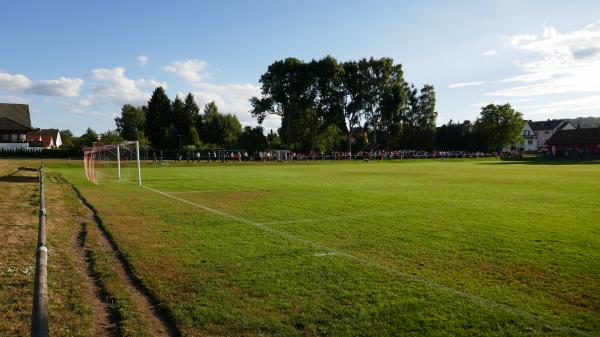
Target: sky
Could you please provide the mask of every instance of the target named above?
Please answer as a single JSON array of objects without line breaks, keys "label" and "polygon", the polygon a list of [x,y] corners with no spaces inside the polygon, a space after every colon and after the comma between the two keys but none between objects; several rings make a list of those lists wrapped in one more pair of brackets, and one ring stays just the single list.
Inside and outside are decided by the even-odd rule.
[{"label": "sky", "polygon": [[[115,128],[114,120],[123,104],[144,105],[157,85],[163,86],[171,98],[192,92],[200,105],[215,100],[222,112],[236,113],[243,125],[257,125],[250,113],[249,98],[260,94],[259,77],[274,60],[293,57],[308,61],[330,55],[341,61],[373,57],[389,57],[403,65],[405,80],[419,86],[433,84],[437,95],[438,125],[452,121],[475,120],[482,105],[510,103],[528,119],[570,118],[580,116],[600,116],[600,0],[528,1],[524,0],[452,1],[316,0],[294,1],[257,0],[251,1],[31,1],[0,1],[0,103],[29,103],[33,127],[71,129],[77,136],[90,127],[101,132]],[[280,121],[271,117],[264,122],[265,129],[277,128]]]}]

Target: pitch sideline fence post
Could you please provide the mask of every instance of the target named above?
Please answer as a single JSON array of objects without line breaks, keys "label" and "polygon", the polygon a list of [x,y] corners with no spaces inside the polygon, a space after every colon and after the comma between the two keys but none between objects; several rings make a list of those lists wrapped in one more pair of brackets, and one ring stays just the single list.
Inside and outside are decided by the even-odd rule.
[{"label": "pitch sideline fence post", "polygon": [[31,332],[32,337],[48,337],[48,287],[47,280],[48,250],[46,244],[46,215],[44,191],[44,168],[43,161],[39,169],[40,191],[40,203],[39,218],[38,241],[38,245],[36,253],[36,267],[34,285],[34,292],[32,313]]},{"label": "pitch sideline fence post", "polygon": [[138,185],[141,186],[142,186],[141,172],[141,167],[139,151],[139,141],[136,141],[136,157],[137,161],[138,179]]},{"label": "pitch sideline fence post", "polygon": [[[122,178],[121,173],[121,168],[120,151],[120,146],[118,146],[116,147],[117,153],[117,157],[118,175],[118,179],[120,180]],[[139,154],[138,156],[138,162],[139,160]]]}]

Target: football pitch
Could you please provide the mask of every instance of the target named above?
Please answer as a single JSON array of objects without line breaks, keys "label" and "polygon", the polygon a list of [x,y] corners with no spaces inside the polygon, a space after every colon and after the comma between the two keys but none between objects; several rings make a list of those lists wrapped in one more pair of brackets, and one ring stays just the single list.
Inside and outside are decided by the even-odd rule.
[{"label": "football pitch", "polygon": [[600,334],[600,167],[599,163],[549,164],[487,160],[419,160],[415,161],[216,164],[142,165],[143,188],[127,182],[107,182],[96,186],[85,180],[81,163],[47,162],[49,174],[57,174],[76,187],[93,208],[140,280],[160,302],[183,335],[366,336],[424,335],[431,336],[466,335],[495,336],[594,336]]}]

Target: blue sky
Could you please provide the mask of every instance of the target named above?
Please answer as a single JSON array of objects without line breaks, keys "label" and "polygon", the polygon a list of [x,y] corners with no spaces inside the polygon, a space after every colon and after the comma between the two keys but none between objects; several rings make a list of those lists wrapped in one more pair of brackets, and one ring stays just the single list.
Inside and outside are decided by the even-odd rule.
[{"label": "blue sky", "polygon": [[[388,56],[404,66],[406,80],[420,86],[426,83],[434,84],[437,94],[438,124],[453,120],[475,119],[484,103],[510,103],[524,113],[527,119],[540,119],[583,116],[600,116],[600,1],[351,1],[257,1],[38,1],[3,1],[0,6],[3,17],[0,23],[0,102],[23,102],[31,104],[33,126],[67,128],[80,135],[89,125],[98,131],[114,129],[113,119],[123,103],[144,104],[155,85],[165,85],[170,96],[193,92],[201,104],[215,99],[223,112],[236,112],[243,124],[255,124],[248,112],[248,98],[259,93],[258,78],[272,61],[290,56],[308,60],[329,54],[341,60]],[[268,128],[277,127],[279,121],[271,119],[264,122]]]}]

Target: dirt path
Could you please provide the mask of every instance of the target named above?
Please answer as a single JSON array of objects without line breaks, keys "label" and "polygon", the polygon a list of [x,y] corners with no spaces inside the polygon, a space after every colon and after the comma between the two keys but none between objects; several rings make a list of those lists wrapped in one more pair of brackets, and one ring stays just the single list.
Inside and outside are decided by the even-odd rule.
[{"label": "dirt path", "polygon": [[148,322],[153,336],[159,337],[180,336],[180,334],[174,325],[165,313],[159,308],[157,300],[153,297],[136,277],[131,268],[120,253],[118,247],[112,238],[106,231],[99,219],[88,203],[84,200],[76,189],[74,189],[76,196],[86,209],[86,220],[93,225],[88,226],[88,230],[96,232],[99,242],[98,242],[102,249],[112,255],[113,259],[116,263],[115,270],[118,275],[121,282],[131,296],[134,302],[136,307]]},{"label": "dirt path", "polygon": [[85,219],[79,218],[78,221],[81,227],[80,233],[72,236],[70,243],[71,247],[77,262],[75,266],[76,270],[83,280],[83,286],[87,295],[88,303],[92,310],[92,335],[98,337],[111,337],[118,336],[118,331],[115,318],[105,300],[106,297],[101,287],[93,276],[93,272],[87,249],[84,245],[84,238],[88,225]]}]

